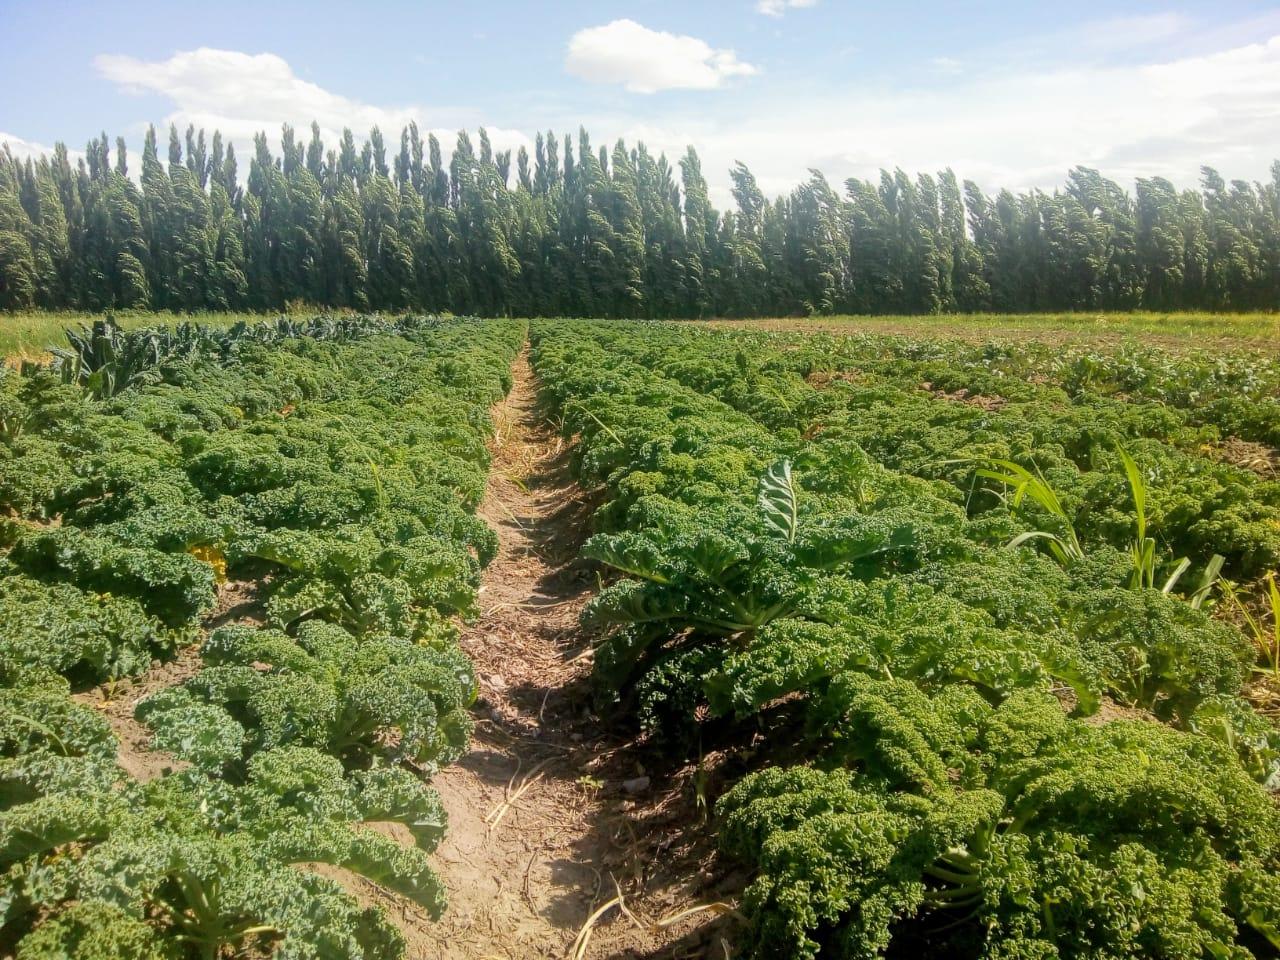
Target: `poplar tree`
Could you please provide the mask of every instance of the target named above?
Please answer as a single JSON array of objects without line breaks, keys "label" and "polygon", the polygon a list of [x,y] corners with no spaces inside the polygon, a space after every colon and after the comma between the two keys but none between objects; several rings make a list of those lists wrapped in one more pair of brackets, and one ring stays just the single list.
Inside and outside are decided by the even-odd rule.
[{"label": "poplar tree", "polygon": [[19,200],[16,164],[6,145],[4,153],[0,157],[0,309],[24,309],[33,305],[36,297],[36,263],[28,233],[30,222]]},{"label": "poplar tree", "polygon": [[377,127],[359,142],[348,128],[331,150],[316,123],[302,139],[286,124],[275,147],[259,134],[242,181],[235,149],[217,131],[169,126],[166,156],[160,156],[155,128],[147,130],[133,180],[125,141],[94,136],[76,164],[62,143],[46,158],[20,161],[0,150],[0,308],[278,309],[292,302],[362,309],[664,317],[853,312],[932,312],[954,310],[1271,309],[1280,299],[1280,163],[1263,182],[1230,181],[1206,167],[1198,189],[1180,190],[1161,177],[1138,178],[1132,193],[1092,168],[1074,167],[1060,190],[987,193],[948,170],[910,175],[900,169],[846,181],[839,192],[816,170],[791,191],[770,199],[743,163],[730,169],[731,209],[716,210],[696,150],[688,147],[675,167],[640,143],[593,147],[588,134],[537,133],[531,148],[495,150],[487,131],[461,132],[447,161],[437,138],[410,122],[389,147]]}]

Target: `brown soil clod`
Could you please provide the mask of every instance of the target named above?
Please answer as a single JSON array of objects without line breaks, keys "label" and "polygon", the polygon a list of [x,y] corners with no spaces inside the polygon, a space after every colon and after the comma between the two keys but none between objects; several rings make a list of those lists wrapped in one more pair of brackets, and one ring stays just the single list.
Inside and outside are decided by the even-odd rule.
[{"label": "brown soil clod", "polygon": [[1236,437],[1229,437],[1216,444],[1206,444],[1202,450],[1212,459],[1231,464],[1242,469],[1249,470],[1265,478],[1274,478],[1280,476],[1280,451],[1265,444],[1249,441]]},{"label": "brown soil clod", "polygon": [[996,412],[1005,406],[1007,402],[1004,397],[971,393],[967,388],[963,388],[949,392],[927,381],[921,384],[921,388],[937,398],[974,407],[989,412]]}]

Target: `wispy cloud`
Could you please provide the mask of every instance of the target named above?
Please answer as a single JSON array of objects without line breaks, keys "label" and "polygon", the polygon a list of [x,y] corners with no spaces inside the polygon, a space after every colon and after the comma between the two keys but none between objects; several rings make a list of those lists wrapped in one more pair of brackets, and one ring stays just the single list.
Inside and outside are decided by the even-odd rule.
[{"label": "wispy cloud", "polygon": [[788,9],[799,8],[808,8],[816,5],[817,0],[757,0],[756,12],[773,17],[782,17]]},{"label": "wispy cloud", "polygon": [[1084,48],[1102,52],[1123,51],[1159,43],[1165,43],[1186,34],[1195,27],[1195,20],[1182,13],[1173,11],[1153,14],[1107,18],[1091,21],[1068,31]]},{"label": "wispy cloud", "polygon": [[871,86],[795,101],[759,102],[735,117],[710,117],[689,113],[660,120],[616,118],[617,129],[629,136],[642,130],[651,148],[675,152],[689,142],[697,146],[718,203],[728,203],[726,171],[736,159],[747,162],[767,192],[787,191],[816,167],[837,183],[850,176],[873,177],[881,167],[931,172],[948,167],[988,188],[1058,187],[1074,164],[1095,166],[1129,186],[1137,176],[1163,176],[1182,186],[1195,185],[1200,164],[1215,165],[1227,176],[1268,180],[1270,160],[1280,157],[1280,34],[1267,41],[1238,46],[1203,55],[1107,68],[1090,67],[971,71],[908,90]]},{"label": "wispy cloud", "polygon": [[730,78],[756,74],[756,67],[739,59],[731,49],[715,49],[699,38],[652,30],[630,19],[618,19],[604,25],[580,30],[570,38],[565,64],[566,70],[573,75],[591,82],[621,85],[631,92],[647,94],[674,89],[712,89],[723,86]]},{"label": "wispy cloud", "polygon": [[175,54],[164,61],[145,61],[129,56],[106,54],[95,57],[94,66],[103,77],[128,93],[157,93],[172,101],[176,110],[167,119],[221,128],[225,135],[249,139],[256,131],[277,129],[285,121],[302,127],[314,120],[332,133],[347,125],[365,132],[375,124],[392,131],[424,113],[420,106],[379,107],[337,94],[298,76],[284,59],[272,53],[251,54],[228,50],[201,48]]}]

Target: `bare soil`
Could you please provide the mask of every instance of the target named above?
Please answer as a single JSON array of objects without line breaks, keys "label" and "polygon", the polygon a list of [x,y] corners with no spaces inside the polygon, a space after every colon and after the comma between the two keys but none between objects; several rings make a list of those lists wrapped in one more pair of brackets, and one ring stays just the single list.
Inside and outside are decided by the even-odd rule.
[{"label": "bare soil", "polygon": [[989,412],[996,412],[1005,406],[1007,402],[1006,398],[996,395],[987,395],[971,393],[966,387],[950,392],[936,388],[931,382],[927,381],[921,384],[921,388],[937,398],[974,407]]},{"label": "bare soil", "polygon": [[434,860],[449,893],[449,908],[441,922],[404,924],[410,957],[437,960],[553,958],[682,958],[730,956],[733,921],[707,909],[661,929],[656,921],[719,898],[707,844],[700,837],[688,773],[647,770],[644,748],[608,732],[593,711],[588,685],[592,647],[579,626],[579,613],[597,584],[597,572],[575,560],[590,514],[589,496],[572,481],[568,469],[569,448],[538,414],[535,380],[525,355],[515,363],[513,391],[494,410],[493,462],[485,496],[478,512],[499,533],[499,553],[485,573],[480,595],[481,618],[462,633],[462,646],[475,663],[480,686],[472,751],[433,779],[449,815],[449,827]]},{"label": "bare soil", "polygon": [[151,732],[132,715],[139,702],[163,689],[180,684],[196,674],[200,668],[199,642],[180,649],[173,660],[153,663],[152,668],[142,675],[105,684],[73,696],[82,704],[98,709],[110,725],[118,741],[117,762],[130,777],[143,782],[154,779],[170,771],[183,768],[186,764],[166,752],[151,748]]},{"label": "bare soil", "polygon": [[1213,459],[1252,471],[1264,478],[1274,478],[1280,475],[1280,451],[1265,444],[1249,441],[1235,437],[1229,437],[1215,445],[1206,445],[1205,452]]},{"label": "bare soil", "polygon": [[155,661],[146,673],[101,685],[73,696],[81,703],[98,709],[109,723],[118,740],[117,763],[133,778],[144,782],[187,765],[168,753],[152,748],[150,731],[134,718],[134,711],[141,701],[163,689],[181,684],[195,675],[201,667],[199,648],[207,632],[232,622],[260,625],[263,621],[261,597],[262,583],[234,580],[220,585],[216,605],[206,618],[200,640],[178,650],[173,660]]}]

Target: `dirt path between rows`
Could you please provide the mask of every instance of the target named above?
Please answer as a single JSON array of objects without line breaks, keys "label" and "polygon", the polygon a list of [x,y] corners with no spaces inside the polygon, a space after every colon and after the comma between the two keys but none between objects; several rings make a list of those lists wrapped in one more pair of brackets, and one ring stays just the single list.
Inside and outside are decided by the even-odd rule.
[{"label": "dirt path between rows", "polygon": [[[575,561],[590,511],[585,493],[570,479],[567,448],[536,410],[536,383],[525,354],[513,366],[514,387],[494,411],[493,464],[479,514],[499,533],[499,553],[482,578],[480,621],[463,631],[462,646],[475,663],[480,685],[476,731],[470,753],[433,779],[450,817],[446,837],[433,859],[449,891],[449,909],[440,923],[409,925],[409,956],[418,960],[524,960],[528,958],[658,958],[729,957],[721,922],[705,912],[657,931],[653,922],[714,897],[704,849],[676,839],[690,830],[684,785],[675,778],[649,776],[635,747],[605,733],[592,711],[589,691],[590,645],[578,627],[579,612],[596,586],[596,572]],[[611,907],[592,925],[585,951],[579,935],[591,916],[621,892],[634,921]]]}]

